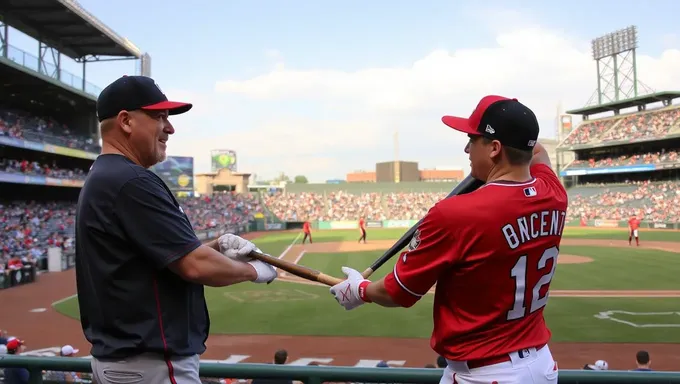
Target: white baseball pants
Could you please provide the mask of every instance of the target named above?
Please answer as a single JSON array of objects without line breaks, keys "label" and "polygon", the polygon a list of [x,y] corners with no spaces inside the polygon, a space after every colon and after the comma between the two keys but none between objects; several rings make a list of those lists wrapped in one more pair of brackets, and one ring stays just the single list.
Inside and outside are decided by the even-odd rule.
[{"label": "white baseball pants", "polygon": [[475,368],[469,370],[465,361],[453,361],[447,360],[448,365],[445,369],[439,384],[524,384],[528,383],[539,384],[556,384],[558,380],[558,369],[557,364],[554,360],[547,344],[538,351],[534,348],[525,349],[520,352],[509,353],[511,361]]}]

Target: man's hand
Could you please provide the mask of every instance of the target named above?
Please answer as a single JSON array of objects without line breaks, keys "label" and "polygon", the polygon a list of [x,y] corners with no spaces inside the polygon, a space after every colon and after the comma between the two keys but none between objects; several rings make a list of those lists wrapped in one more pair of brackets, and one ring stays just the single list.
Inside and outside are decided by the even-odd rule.
[{"label": "man's hand", "polygon": [[251,252],[255,250],[259,251],[255,244],[234,234],[225,234],[219,237],[217,242],[219,247],[218,251],[228,257],[238,261],[245,262],[252,260],[252,258],[248,256]]},{"label": "man's hand", "polygon": [[336,300],[341,305],[347,310],[353,309],[367,302],[370,302],[366,295],[366,288],[371,282],[363,277],[360,272],[348,267],[342,267],[342,272],[347,276],[346,280],[330,288],[330,293],[333,294]]}]

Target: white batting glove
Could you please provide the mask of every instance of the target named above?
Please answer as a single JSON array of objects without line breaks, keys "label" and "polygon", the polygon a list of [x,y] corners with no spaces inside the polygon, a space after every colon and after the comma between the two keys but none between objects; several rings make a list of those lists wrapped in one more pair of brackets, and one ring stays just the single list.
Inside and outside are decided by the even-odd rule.
[{"label": "white batting glove", "polygon": [[257,283],[270,283],[277,278],[278,275],[275,268],[269,264],[258,260],[252,260],[248,262],[255,270],[257,274],[257,278],[252,282]]},{"label": "white batting glove", "polygon": [[369,301],[365,294],[366,287],[370,282],[370,280],[364,279],[360,272],[348,267],[343,266],[342,271],[348,278],[344,281],[337,284],[330,288],[330,293],[333,294],[337,302],[347,310],[353,309]]},{"label": "white batting glove", "polygon": [[218,238],[219,251],[226,256],[235,260],[247,262],[253,259],[248,256],[251,252],[255,250],[259,251],[255,244],[239,236],[232,234],[225,234]]}]

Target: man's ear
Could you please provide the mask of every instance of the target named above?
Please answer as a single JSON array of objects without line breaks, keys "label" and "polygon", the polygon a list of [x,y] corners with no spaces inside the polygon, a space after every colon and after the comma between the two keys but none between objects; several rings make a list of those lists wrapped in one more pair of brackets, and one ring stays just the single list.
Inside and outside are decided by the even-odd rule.
[{"label": "man's ear", "polygon": [[502,154],[502,145],[498,140],[494,140],[488,145],[489,157],[492,158],[499,158]]},{"label": "man's ear", "polygon": [[133,115],[129,112],[125,110],[119,112],[116,118],[118,123],[121,128],[125,133],[130,134],[132,130],[132,125]]}]

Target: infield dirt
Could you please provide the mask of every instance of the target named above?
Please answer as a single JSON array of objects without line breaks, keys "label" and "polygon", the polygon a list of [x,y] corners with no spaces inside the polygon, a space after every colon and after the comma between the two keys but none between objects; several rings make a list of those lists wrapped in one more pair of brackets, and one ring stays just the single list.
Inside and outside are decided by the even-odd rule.
[{"label": "infield dirt", "polygon": [[[393,360],[405,360],[406,367],[420,367],[434,362],[437,356],[430,348],[428,339],[412,339],[344,337],[324,337],[269,335],[211,335],[207,342],[208,348],[202,359],[225,359],[231,355],[249,355],[242,362],[269,363],[277,349],[284,348],[288,350],[291,361],[303,357],[332,358],[330,365],[355,365],[359,359]],[[74,270],[69,270],[65,272],[42,274],[35,283],[0,291],[0,300],[3,309],[0,313],[0,328],[25,340],[27,351],[70,344],[81,349],[81,355],[88,355],[90,346],[84,337],[78,321],[60,314],[53,309],[51,303],[76,294]],[[680,357],[677,344],[575,343],[554,343],[549,345],[561,368],[578,369],[599,359],[608,360],[611,369],[634,369],[634,355],[640,349],[648,350],[653,359],[653,368],[657,370],[677,370],[680,365]],[[283,257],[294,262],[302,250],[318,253],[369,249],[378,245],[344,242],[297,245],[291,248]],[[573,294],[605,297],[614,293],[635,298],[641,291],[561,291],[565,294]],[[562,245],[622,246],[612,241],[563,239]],[[680,244],[656,242],[644,242],[640,248],[660,249],[680,253]],[[663,295],[679,297],[680,291],[658,291]],[[30,312],[37,308],[46,308],[41,312]],[[387,249],[383,242],[377,249]],[[580,261],[566,257],[575,262]]]}]

